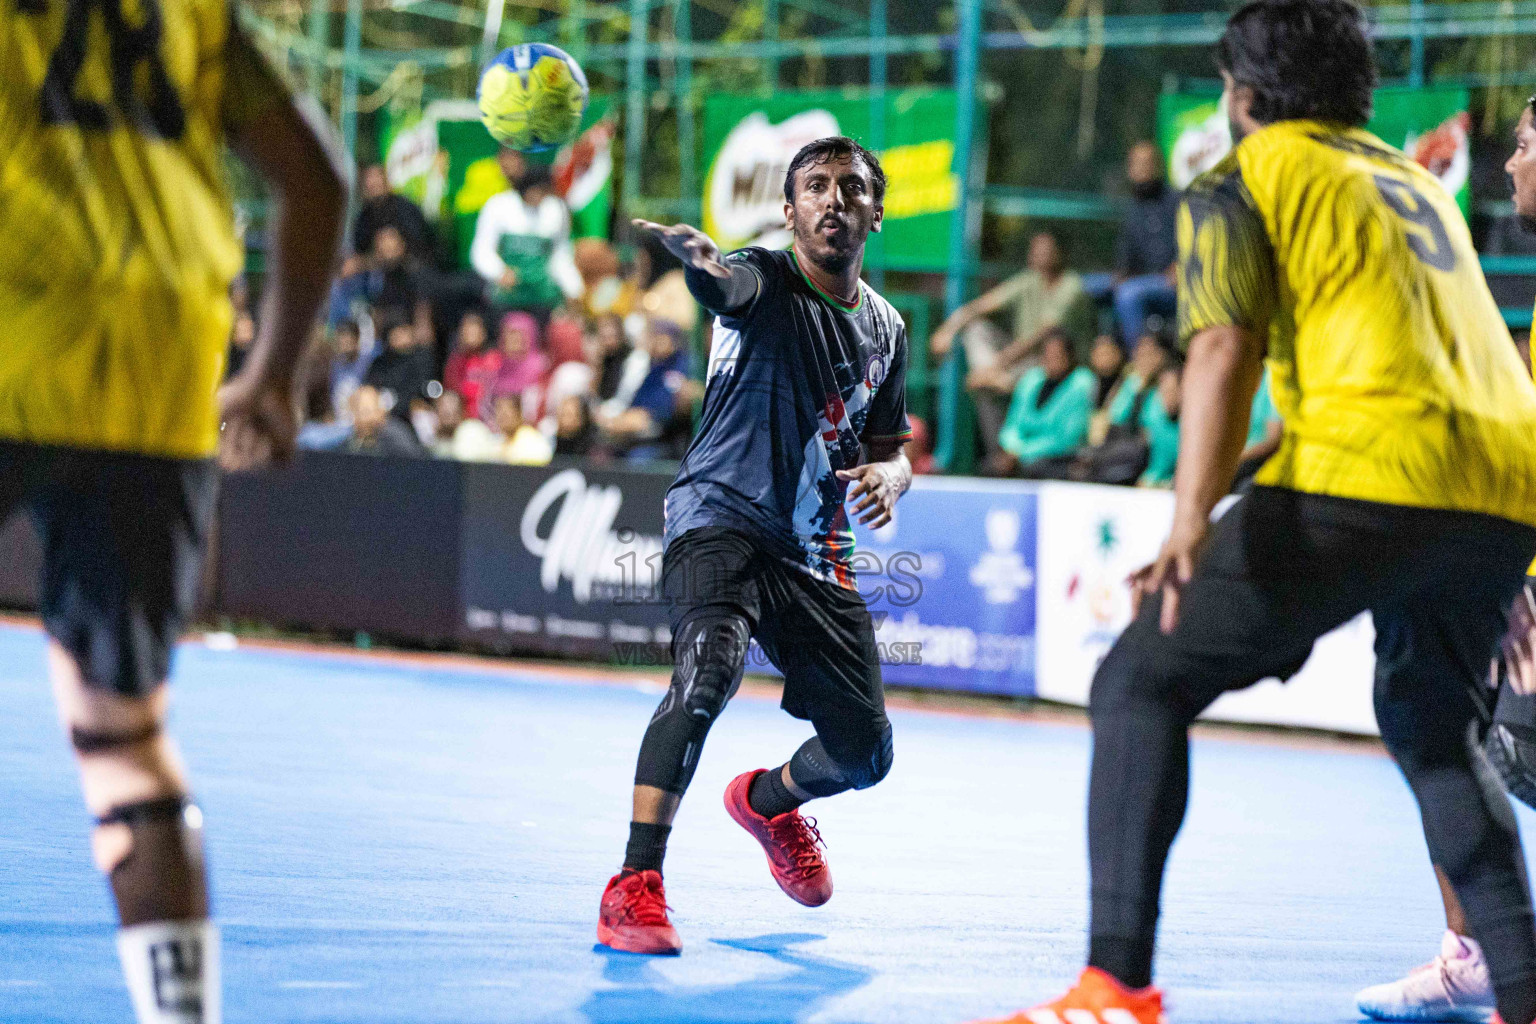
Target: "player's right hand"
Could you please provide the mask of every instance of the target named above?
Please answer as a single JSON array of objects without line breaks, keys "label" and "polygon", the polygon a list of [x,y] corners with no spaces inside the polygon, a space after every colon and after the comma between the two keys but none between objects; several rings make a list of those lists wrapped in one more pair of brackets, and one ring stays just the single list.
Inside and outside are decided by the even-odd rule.
[{"label": "player's right hand", "polygon": [[631,221],[635,227],[656,234],[668,250],[688,267],[706,272],[717,278],[730,278],[730,270],[724,265],[722,251],[707,234],[687,224],[679,224],[669,227],[645,220],[636,218]]},{"label": "player's right hand", "polygon": [[263,379],[253,372],[242,372],[222,387],[218,394],[221,423],[219,459],[221,467],[227,471],[244,471],[287,462],[293,455],[298,427],[298,418],[291,387]]}]

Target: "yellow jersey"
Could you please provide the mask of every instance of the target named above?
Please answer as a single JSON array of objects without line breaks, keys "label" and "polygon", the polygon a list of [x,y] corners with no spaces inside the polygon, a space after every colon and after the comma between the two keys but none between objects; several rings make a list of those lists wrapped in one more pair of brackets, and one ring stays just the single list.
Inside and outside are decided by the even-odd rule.
[{"label": "yellow jersey", "polygon": [[1213,326],[1242,325],[1266,337],[1272,396],[1285,425],[1281,448],[1259,471],[1255,483],[1389,504],[1477,512],[1536,525],[1536,387],[1524,369],[1484,277],[1461,212],[1433,175],[1365,130],[1292,119],[1255,131],[1187,191],[1179,216],[1179,329],[1182,340]]},{"label": "yellow jersey", "polygon": [[[232,111],[254,115],[257,104],[226,95],[225,80],[268,84],[271,77],[233,73],[225,51],[233,37],[228,0],[0,0],[0,210],[0,437],[28,442],[196,459],[215,452],[218,433],[215,392],[222,375],[231,322],[228,286],[241,267],[242,253],[221,168],[223,131]],[[233,60],[255,56],[246,43]]]}]

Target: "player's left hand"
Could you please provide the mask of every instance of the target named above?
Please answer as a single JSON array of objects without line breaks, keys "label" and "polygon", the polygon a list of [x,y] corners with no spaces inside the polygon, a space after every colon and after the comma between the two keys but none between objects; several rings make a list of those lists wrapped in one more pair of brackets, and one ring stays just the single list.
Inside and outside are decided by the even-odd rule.
[{"label": "player's left hand", "polygon": [[861,465],[849,470],[838,470],[835,475],[842,480],[856,482],[846,495],[846,502],[852,502],[862,495],[862,499],[851,509],[850,518],[855,518],[862,524],[877,530],[891,522],[896,502],[905,489],[904,477],[897,468],[884,462],[874,462]]},{"label": "player's left hand", "polygon": [[1518,594],[1510,611],[1508,630],[1500,645],[1510,686],[1517,694],[1528,695],[1536,692],[1536,604],[1531,587],[1528,583]]},{"label": "player's left hand", "polygon": [[254,373],[242,372],[222,387],[218,394],[221,422],[219,461],[225,471],[244,471],[287,462],[293,455],[298,427],[297,412],[290,387],[264,379]]}]

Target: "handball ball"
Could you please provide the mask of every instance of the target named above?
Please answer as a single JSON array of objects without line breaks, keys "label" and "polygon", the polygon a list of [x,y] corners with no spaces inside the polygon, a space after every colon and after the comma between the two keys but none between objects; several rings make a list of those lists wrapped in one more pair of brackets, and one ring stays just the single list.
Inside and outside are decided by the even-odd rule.
[{"label": "handball ball", "polygon": [[588,101],[588,85],[581,67],[564,51],[549,44],[535,43],[511,47],[502,51],[482,72],[478,88],[478,104],[483,123],[494,138],[503,145],[520,151],[535,152],[560,147],[576,137]]}]

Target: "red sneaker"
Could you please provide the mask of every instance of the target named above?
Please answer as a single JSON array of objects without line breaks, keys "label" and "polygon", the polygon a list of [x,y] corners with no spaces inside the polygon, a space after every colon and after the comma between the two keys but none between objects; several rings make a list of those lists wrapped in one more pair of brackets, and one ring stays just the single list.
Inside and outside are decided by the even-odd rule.
[{"label": "red sneaker", "polygon": [[1122,985],[1112,976],[1098,968],[1090,967],[1083,971],[1076,986],[1059,999],[999,1020],[974,1024],[1166,1024],[1160,991],[1152,985],[1142,989],[1129,989]]},{"label": "red sneaker", "polygon": [[757,839],[764,849],[772,875],[782,890],[793,899],[806,906],[815,907],[826,903],[832,895],[832,881],[829,869],[818,847],[824,845],[814,820],[803,817],[797,809],[770,819],[758,814],[750,807],[748,796],[752,781],[765,771],[760,769],[742,774],[729,783],[724,796],[725,807],[732,818]]},{"label": "red sneaker", "polygon": [[681,938],[668,918],[663,881],[659,871],[648,870],[642,872],[622,871],[608,882],[601,901],[597,934],[598,942],[617,950],[635,953],[659,955],[679,955],[682,947]]}]

